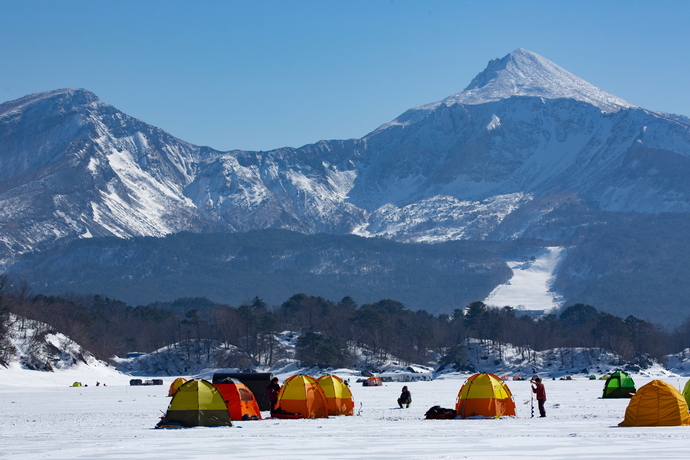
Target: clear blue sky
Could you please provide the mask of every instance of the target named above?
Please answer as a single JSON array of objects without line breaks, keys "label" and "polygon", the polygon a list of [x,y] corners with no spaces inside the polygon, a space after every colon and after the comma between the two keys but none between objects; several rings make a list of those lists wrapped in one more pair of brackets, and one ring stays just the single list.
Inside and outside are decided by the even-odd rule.
[{"label": "clear blue sky", "polygon": [[0,0],[0,102],[16,99],[27,94],[67,87],[85,88],[97,94],[102,101],[189,142],[219,149],[265,150],[285,146],[295,147],[325,139],[359,138],[412,107],[436,101],[463,90],[488,62],[521,47],[534,51],[605,90],[647,109],[690,115],[690,1],[522,1],[294,0],[192,1]]}]

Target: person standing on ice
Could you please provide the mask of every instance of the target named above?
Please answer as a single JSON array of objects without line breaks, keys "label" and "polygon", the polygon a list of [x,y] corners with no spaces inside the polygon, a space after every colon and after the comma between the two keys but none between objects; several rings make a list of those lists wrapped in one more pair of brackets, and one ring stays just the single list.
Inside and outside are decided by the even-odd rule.
[{"label": "person standing on ice", "polygon": [[271,411],[275,410],[278,399],[278,395],[280,390],[279,379],[275,376],[271,381],[266,387],[267,396],[271,404]]},{"label": "person standing on ice", "polygon": [[401,394],[397,401],[398,403],[400,408],[404,408],[403,407],[404,404],[408,409],[410,405],[412,400],[411,397],[411,392],[409,391],[407,386],[403,386]]},{"label": "person standing on ice", "polygon": [[533,393],[535,393],[538,402],[538,406],[540,414],[540,417],[546,417],[545,409],[544,405],[546,400],[546,394],[544,385],[542,384],[542,380],[539,375],[535,375],[530,381],[532,385],[531,389]]}]

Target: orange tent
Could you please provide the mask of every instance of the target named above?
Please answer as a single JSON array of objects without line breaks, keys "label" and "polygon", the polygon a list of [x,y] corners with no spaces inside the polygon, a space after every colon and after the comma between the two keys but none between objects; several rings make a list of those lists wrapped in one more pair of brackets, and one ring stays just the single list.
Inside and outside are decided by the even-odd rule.
[{"label": "orange tent", "polygon": [[624,419],[618,426],[685,426],[690,425],[690,415],[688,411],[688,406],[684,398],[676,388],[661,380],[653,380],[640,388],[631,399],[626,410]]},{"label": "orange tent", "polygon": [[171,384],[169,388],[168,396],[171,397],[175,395],[175,394],[178,390],[180,386],[187,382],[187,379],[182,377],[177,377]]},{"label": "orange tent", "polygon": [[338,377],[334,375],[325,375],[316,380],[318,385],[322,388],[327,399],[329,415],[354,415],[354,403],[351,392],[347,385]]},{"label": "orange tent", "polygon": [[367,378],[363,383],[363,386],[382,386],[383,384],[381,378],[374,376]]},{"label": "orange tent", "polygon": [[245,385],[240,382],[227,377],[220,382],[213,384],[220,393],[227,406],[231,420],[241,420],[262,419],[261,414],[256,400],[253,394]]},{"label": "orange tent", "polygon": [[506,384],[493,374],[487,373],[485,374],[479,373],[470,377],[461,388],[459,392],[456,407],[457,415],[463,418],[477,416],[497,418],[503,416],[515,416],[515,404],[512,398],[512,394]]},{"label": "orange tent", "polygon": [[288,378],[284,383],[278,395],[277,409],[287,412],[298,414],[305,418],[328,418],[328,404],[327,399],[322,389],[311,376],[305,375],[296,375]]}]

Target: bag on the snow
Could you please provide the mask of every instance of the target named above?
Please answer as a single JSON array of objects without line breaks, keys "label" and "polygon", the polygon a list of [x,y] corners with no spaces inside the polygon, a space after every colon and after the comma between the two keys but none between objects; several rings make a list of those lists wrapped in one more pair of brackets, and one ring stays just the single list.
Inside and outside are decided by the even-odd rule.
[{"label": "bag on the snow", "polygon": [[294,419],[305,418],[300,414],[294,413],[286,411],[278,407],[278,408],[275,409],[271,411],[271,417],[275,418],[284,419]]},{"label": "bag on the snow", "polygon": [[425,415],[426,419],[452,419],[456,417],[456,411],[453,409],[443,408],[437,405],[432,407],[427,411]]}]

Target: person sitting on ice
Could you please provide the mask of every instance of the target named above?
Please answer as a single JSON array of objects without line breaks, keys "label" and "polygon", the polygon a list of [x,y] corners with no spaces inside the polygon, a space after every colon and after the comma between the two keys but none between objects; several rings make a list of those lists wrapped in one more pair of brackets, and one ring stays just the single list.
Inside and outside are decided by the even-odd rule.
[{"label": "person sitting on ice", "polygon": [[411,397],[411,392],[409,391],[407,386],[403,386],[401,394],[397,401],[398,403],[400,408],[404,408],[403,407],[404,404],[408,409],[410,405],[412,400]]}]

